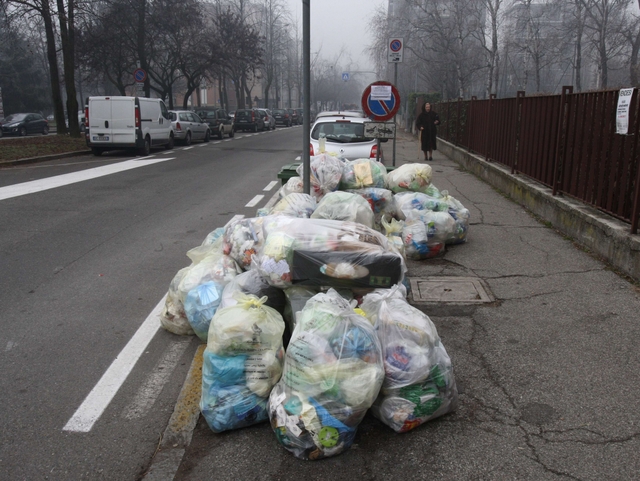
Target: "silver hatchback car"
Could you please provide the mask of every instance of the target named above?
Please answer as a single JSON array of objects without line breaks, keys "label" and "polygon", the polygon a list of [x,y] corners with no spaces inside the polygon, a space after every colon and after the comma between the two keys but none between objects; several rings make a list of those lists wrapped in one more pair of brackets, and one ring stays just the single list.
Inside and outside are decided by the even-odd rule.
[{"label": "silver hatchback car", "polygon": [[209,143],[211,133],[209,125],[205,122],[194,112],[182,110],[170,110],[171,120],[174,133],[174,139],[181,142],[186,145],[190,145],[193,140],[202,140]]},{"label": "silver hatchback car", "polygon": [[[377,139],[365,136],[365,123],[369,119],[359,116],[343,115],[325,116],[319,115],[311,128],[310,143],[310,155],[316,155],[320,153],[320,140],[324,138],[325,151],[335,153],[339,156],[348,160],[352,160],[364,158],[376,158],[377,152]],[[383,161],[382,148],[379,159]]]}]

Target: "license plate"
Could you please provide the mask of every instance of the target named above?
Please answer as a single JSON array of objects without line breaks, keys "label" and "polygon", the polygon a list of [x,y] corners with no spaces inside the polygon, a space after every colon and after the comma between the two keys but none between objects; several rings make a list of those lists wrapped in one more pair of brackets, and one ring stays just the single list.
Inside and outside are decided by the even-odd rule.
[{"label": "license plate", "polygon": [[109,136],[93,136],[93,141],[109,141]]},{"label": "license plate", "polygon": [[240,120],[237,122],[242,123],[247,123],[247,120]]}]

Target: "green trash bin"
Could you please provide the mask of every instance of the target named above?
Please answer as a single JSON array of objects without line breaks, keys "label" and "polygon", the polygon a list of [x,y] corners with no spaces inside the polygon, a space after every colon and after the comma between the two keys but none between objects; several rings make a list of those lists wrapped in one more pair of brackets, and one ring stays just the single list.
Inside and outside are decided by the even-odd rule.
[{"label": "green trash bin", "polygon": [[290,178],[298,175],[296,171],[297,167],[302,163],[297,162],[296,163],[292,163],[284,165],[281,169],[277,176],[281,181],[282,185],[285,185]]}]

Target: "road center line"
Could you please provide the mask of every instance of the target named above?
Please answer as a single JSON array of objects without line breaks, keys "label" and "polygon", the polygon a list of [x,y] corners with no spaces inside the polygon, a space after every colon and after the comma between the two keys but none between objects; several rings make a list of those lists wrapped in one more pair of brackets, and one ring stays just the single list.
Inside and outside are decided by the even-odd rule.
[{"label": "road center line", "polygon": [[186,147],[182,149],[183,151],[190,150],[194,148],[193,146],[189,146],[191,147]]},{"label": "road center line", "polygon": [[116,358],[64,427],[63,431],[82,432],[89,432],[94,424],[98,420],[126,379],[142,354],[160,327],[159,317],[165,302],[166,294],[151,312],[143,323]]},{"label": "road center line", "polygon": [[51,189],[96,178],[113,174],[166,161],[176,159],[174,158],[148,158],[146,159],[138,159],[126,161],[86,170],[51,177],[4,187],[0,187],[0,200],[2,200]]},{"label": "road center line", "polygon": [[250,202],[245,205],[245,207],[255,207],[264,197],[264,195],[256,195]]},{"label": "road center line", "polygon": [[275,185],[277,185],[278,182],[276,181],[272,181],[262,190],[264,191],[268,191],[272,190]]}]

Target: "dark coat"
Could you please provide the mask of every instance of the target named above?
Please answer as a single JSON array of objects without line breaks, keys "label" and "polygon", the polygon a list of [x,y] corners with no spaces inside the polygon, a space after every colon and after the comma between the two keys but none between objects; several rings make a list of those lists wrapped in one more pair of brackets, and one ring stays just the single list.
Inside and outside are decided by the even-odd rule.
[{"label": "dark coat", "polygon": [[416,120],[416,127],[418,132],[422,126],[423,128],[421,135],[421,150],[425,152],[431,150],[436,150],[437,123],[439,123],[439,116],[435,111],[431,110],[428,112],[425,111],[425,106],[423,105],[421,113]]}]

